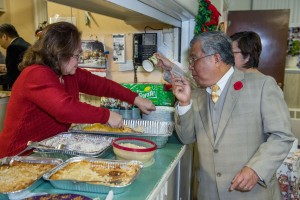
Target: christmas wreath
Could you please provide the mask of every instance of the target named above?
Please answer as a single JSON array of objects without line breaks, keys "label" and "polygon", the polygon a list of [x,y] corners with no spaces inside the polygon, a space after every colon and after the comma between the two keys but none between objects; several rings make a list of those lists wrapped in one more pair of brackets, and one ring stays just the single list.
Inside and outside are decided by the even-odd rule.
[{"label": "christmas wreath", "polygon": [[194,31],[195,36],[196,35],[198,35],[203,32],[210,31],[214,31],[217,29],[219,20],[219,16],[221,15],[213,4],[208,0],[198,0],[199,2],[199,7],[197,16],[195,18],[196,23]]}]

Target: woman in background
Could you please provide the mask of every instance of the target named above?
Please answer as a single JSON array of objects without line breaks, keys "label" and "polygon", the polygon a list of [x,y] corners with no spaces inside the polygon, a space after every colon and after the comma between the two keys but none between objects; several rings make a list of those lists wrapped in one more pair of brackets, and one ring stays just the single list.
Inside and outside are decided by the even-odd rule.
[{"label": "woman in background", "polygon": [[243,71],[252,72],[258,72],[257,68],[258,68],[260,56],[262,49],[261,39],[257,33],[250,31],[244,31],[242,32],[237,32],[230,36],[232,40],[232,47],[234,55],[235,62],[235,66],[239,69]]},{"label": "woman in background", "polygon": [[0,134],[0,157],[11,156],[15,155],[25,149],[28,141],[40,141],[55,135],[59,133],[67,131],[72,123],[106,123],[115,128],[120,128],[124,126],[122,116],[107,109],[90,105],[79,101],[79,92],[85,93],[90,95],[110,97],[133,104],[139,107],[142,112],[148,114],[156,108],[151,101],[140,97],[135,93],[117,83],[102,77],[97,76],[85,70],[78,68],[78,59],[81,53],[81,34],[73,24],[65,22],[58,22],[47,26],[43,31],[39,39],[25,54],[22,63],[23,71],[14,85],[7,108],[3,131]]}]

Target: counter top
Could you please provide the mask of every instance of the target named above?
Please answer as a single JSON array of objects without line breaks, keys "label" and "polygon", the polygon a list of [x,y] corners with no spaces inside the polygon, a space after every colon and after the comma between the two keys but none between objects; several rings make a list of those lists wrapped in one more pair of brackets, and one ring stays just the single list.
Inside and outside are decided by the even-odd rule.
[{"label": "counter top", "polygon": [[293,73],[297,74],[300,73],[300,68],[294,67],[296,68],[285,68],[285,72],[289,73]]},{"label": "counter top", "polygon": [[[154,157],[155,161],[152,165],[143,168],[141,173],[135,181],[129,186],[128,186],[126,191],[122,193],[114,195],[114,200],[122,200],[126,199],[135,200],[147,199],[149,200],[154,199],[158,196],[160,191],[179,162],[186,150],[186,146],[179,143],[179,141],[172,135],[164,148],[158,149],[155,153]],[[32,192],[35,193],[40,193],[61,194],[65,193],[80,194],[91,198],[95,198],[100,197],[100,199],[105,198],[107,194],[88,193],[86,192],[63,190],[54,188],[50,183],[45,181],[38,187]],[[107,159],[114,159],[114,155],[111,151],[108,155],[103,158]]]}]

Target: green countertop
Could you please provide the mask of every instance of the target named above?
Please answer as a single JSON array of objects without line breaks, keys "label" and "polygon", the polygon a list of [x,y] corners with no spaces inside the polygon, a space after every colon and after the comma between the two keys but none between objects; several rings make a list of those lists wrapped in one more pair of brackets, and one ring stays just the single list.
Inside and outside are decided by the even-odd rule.
[{"label": "green countertop", "polygon": [[[122,200],[126,199],[135,200],[139,200],[154,199],[158,194],[163,185],[173,171],[179,161],[184,153],[186,148],[186,146],[179,143],[179,142],[173,135],[169,139],[167,144],[163,148],[156,150],[154,157],[155,161],[152,165],[143,168],[142,171],[135,181],[130,185],[126,187],[126,191],[122,193],[118,194],[114,194],[114,200]],[[41,185],[31,192],[36,193],[63,194],[64,193],[80,194],[91,198],[95,198],[100,197],[101,200],[105,199],[107,194],[90,193],[77,191],[63,190],[55,188],[48,182],[44,181]],[[108,159],[114,158],[114,154],[112,152],[103,158]]]}]

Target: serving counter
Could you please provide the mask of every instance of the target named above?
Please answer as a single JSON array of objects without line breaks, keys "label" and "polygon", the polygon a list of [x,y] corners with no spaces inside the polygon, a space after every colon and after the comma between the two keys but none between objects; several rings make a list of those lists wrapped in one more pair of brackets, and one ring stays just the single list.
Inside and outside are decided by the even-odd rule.
[{"label": "serving counter", "polygon": [[[155,153],[154,157],[155,161],[152,165],[143,168],[141,173],[135,181],[129,186],[125,192],[118,194],[114,194],[114,200],[122,200],[126,199],[135,200],[160,200],[190,199],[190,194],[189,189],[191,184],[191,180],[192,147],[186,145],[182,145],[174,136],[171,136],[164,148],[158,149]],[[44,181],[41,185],[31,192],[36,193],[63,194],[65,193],[80,194],[91,198],[95,198],[99,197],[101,200],[105,198],[107,194],[93,193],[63,190],[55,188],[48,182]],[[114,159],[114,155],[112,151],[102,158],[107,159]]]}]

